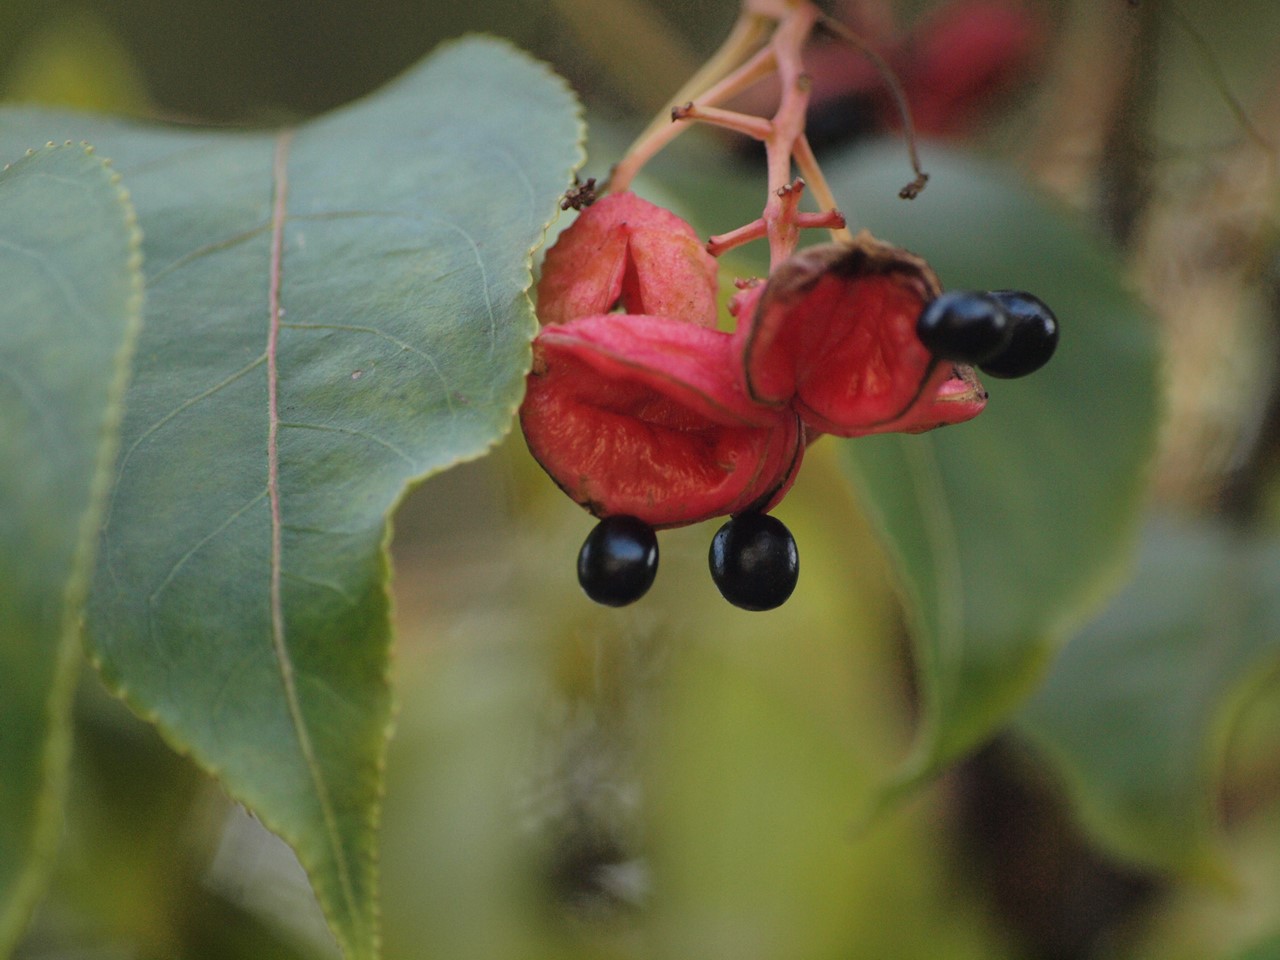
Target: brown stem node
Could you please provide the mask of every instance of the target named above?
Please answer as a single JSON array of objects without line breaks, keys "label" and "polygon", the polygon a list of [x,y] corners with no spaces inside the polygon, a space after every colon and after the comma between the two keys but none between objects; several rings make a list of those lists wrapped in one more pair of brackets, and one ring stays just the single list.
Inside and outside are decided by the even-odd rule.
[{"label": "brown stem node", "polygon": [[906,185],[900,190],[898,195],[901,199],[908,200],[913,200],[922,192],[929,179],[929,175],[921,170],[915,179]]},{"label": "brown stem node", "polygon": [[578,182],[575,177],[575,184],[567,190],[561,200],[559,206],[561,210],[566,211],[572,208],[579,211],[595,202],[597,198],[596,178],[592,177],[583,182]]}]

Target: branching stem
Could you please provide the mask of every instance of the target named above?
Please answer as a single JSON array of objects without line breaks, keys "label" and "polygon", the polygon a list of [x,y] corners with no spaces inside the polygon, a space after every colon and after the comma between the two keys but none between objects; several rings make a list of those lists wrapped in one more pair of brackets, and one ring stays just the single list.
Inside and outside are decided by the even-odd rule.
[{"label": "branching stem", "polygon": [[[772,266],[793,254],[801,229],[822,228],[831,230],[834,239],[849,239],[844,217],[836,208],[833,195],[803,134],[811,85],[803,67],[803,47],[823,15],[810,0],[746,0],[744,10],[722,47],[677,94],[670,115],[656,117],[615,167],[605,190],[625,191],[642,167],[686,128],[688,121],[702,122],[743,134],[764,143],[767,167],[767,195],[761,218],[710,240],[707,248],[715,255],[755,239],[768,238]],[[723,108],[722,104],[772,73],[778,75],[781,101],[772,117],[762,117]],[[797,209],[806,181],[793,179],[793,164],[813,186],[819,213],[802,213]]]},{"label": "branching stem", "polygon": [[[767,168],[767,194],[761,218],[709,240],[708,249],[714,256],[755,239],[767,238],[773,267],[793,254],[802,228],[826,228],[837,243],[853,240],[804,132],[811,85],[803,65],[803,50],[815,28],[821,26],[868,57],[881,73],[901,112],[911,165],[917,177],[900,192],[905,199],[916,196],[929,178],[921,168],[917,154],[913,120],[900,82],[883,58],[854,32],[821,12],[811,0],[744,0],[743,10],[723,45],[675,96],[670,114],[656,116],[614,169],[604,191],[625,191],[643,166],[693,122],[703,122],[753,138],[764,144]],[[770,74],[776,74],[781,92],[773,117],[761,117],[724,108],[723,104]],[[807,183],[821,212],[801,213],[798,203]],[[792,181],[796,169],[804,179]]]}]

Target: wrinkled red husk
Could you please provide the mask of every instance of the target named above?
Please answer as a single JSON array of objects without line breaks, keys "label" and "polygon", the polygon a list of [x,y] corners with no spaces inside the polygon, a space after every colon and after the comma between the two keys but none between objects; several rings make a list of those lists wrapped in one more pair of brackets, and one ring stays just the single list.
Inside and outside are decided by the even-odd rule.
[{"label": "wrinkled red husk", "polygon": [[731,367],[732,343],[728,334],[657,316],[604,314],[544,328],[534,343],[534,365],[520,417],[530,451],[568,496],[597,516],[631,514],[656,527],[674,527],[749,509],[768,509],[781,499],[799,469],[803,448],[800,425],[793,412],[767,409],[747,400]]},{"label": "wrinkled red husk", "polygon": [[565,323],[586,316],[605,314],[620,306],[625,313],[657,315],[713,329],[717,320],[717,262],[707,252],[692,227],[680,217],[630,193],[607,195],[585,209],[547,252],[538,286],[538,317],[543,324]]},{"label": "wrinkled red husk", "polygon": [[939,360],[930,376],[921,388],[919,401],[915,403],[899,418],[885,423],[863,433],[898,432],[903,433],[922,433],[941,427],[964,422],[978,415],[985,407],[988,396],[972,366]]},{"label": "wrinkled red husk", "polygon": [[981,412],[987,397],[971,368],[934,359],[915,333],[920,310],[942,289],[927,263],[907,252],[876,240],[864,232],[850,244],[828,244],[804,249],[775,269],[765,286],[744,291],[735,304],[740,323],[736,337],[747,394],[758,402],[778,407],[789,403],[812,431],[850,437],[890,431],[917,432],[967,420]]}]

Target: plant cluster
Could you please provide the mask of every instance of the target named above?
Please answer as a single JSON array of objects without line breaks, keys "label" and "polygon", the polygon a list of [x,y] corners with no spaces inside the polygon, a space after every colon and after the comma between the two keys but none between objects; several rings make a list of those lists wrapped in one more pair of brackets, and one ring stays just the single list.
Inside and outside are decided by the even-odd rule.
[{"label": "plant cluster", "polygon": [[[521,421],[531,451],[558,486],[603,522],[582,547],[578,577],[589,597],[621,606],[639,599],[653,583],[658,555],[652,530],[730,516],[710,548],[712,576],[727,600],[749,610],[773,609],[789,598],[798,576],[798,552],[786,525],[763,517],[780,502],[796,478],[806,446],[826,433],[848,438],[888,432],[916,433],[970,420],[988,401],[974,367],[997,377],[1023,377],[1046,363],[1057,345],[1057,319],[1039,299],[1018,291],[947,291],[924,259],[864,232],[850,234],[804,133],[811,86],[802,55],[814,27],[829,22],[812,3],[751,0],[725,46],[685,92],[688,99],[636,143],[616,168],[599,200],[589,184],[566,195],[562,207],[586,208],[547,253],[537,293],[540,323]],[[761,217],[703,245],[688,222],[626,190],[638,170],[670,137],[671,128],[692,119],[748,135],[764,143],[769,188]],[[771,263],[768,277],[739,280],[727,310],[737,323],[731,332],[719,329],[717,255],[757,238],[768,238]],[[773,73],[782,85],[777,111],[767,118],[723,108],[720,103]],[[796,251],[802,229],[830,229],[832,241]],[[800,211],[807,182],[814,184],[820,211]],[[917,177],[902,193],[914,197],[928,179],[916,164]]]},{"label": "plant cluster", "polygon": [[[1268,336],[1280,117],[1265,42],[1270,0],[1249,0],[1227,18],[1207,0],[751,0],[718,51],[627,149],[604,116],[642,123],[706,37],[678,0],[481,0],[455,18],[442,8],[368,72],[290,57],[291,70],[328,90],[289,104],[286,85],[267,78],[237,116],[310,115],[436,48],[405,74],[360,101],[298,123],[233,131],[124,120],[43,106],[0,107],[0,958],[95,952],[144,957],[1209,956],[1257,960],[1275,950],[1279,404]],[[149,0],[87,0],[121,31],[166,116],[223,117],[185,100],[153,60],[192,57],[191,72],[243,77],[281,59],[247,37],[197,70],[190,37],[143,16]],[[246,0],[171,7],[233,26]],[[1233,877],[1248,896],[1232,904],[1194,886],[1197,879]],[[532,291],[532,253],[569,208]],[[319,38],[328,17],[281,0]],[[358,18],[378,28],[395,0],[375,0]]]}]

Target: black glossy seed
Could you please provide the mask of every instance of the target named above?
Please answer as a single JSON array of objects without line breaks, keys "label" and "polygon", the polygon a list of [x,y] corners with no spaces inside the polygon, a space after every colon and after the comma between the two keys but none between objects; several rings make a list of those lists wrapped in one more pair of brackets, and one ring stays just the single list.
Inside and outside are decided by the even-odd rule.
[{"label": "black glossy seed", "polygon": [[798,553],[794,537],[783,523],[772,516],[756,513],[749,513],[732,518],[721,527],[712,540],[709,557],[709,565],[714,582],[724,597],[734,605],[747,610],[758,611],[774,609],[789,599],[797,583],[799,570]]},{"label": "black glossy seed", "polygon": [[658,561],[658,547],[655,532],[648,524],[632,516],[610,516],[601,520],[584,541],[578,557],[578,578],[583,589],[592,600],[605,605],[619,607],[632,603],[644,595],[654,582]]},{"label": "black glossy seed", "polygon": [[917,320],[917,335],[926,348],[938,358],[972,364],[979,364],[999,354],[1008,344],[1012,328],[1011,320],[996,300],[984,294],[966,291],[947,291],[925,306]]},{"label": "black glossy seed", "polygon": [[1009,342],[1003,350],[980,365],[982,372],[998,378],[1015,378],[1025,376],[1044,366],[1053,355],[1058,342],[1059,328],[1055,315],[1040,299],[1024,291],[998,290],[988,294],[1001,305],[1012,321],[1012,334]]}]

